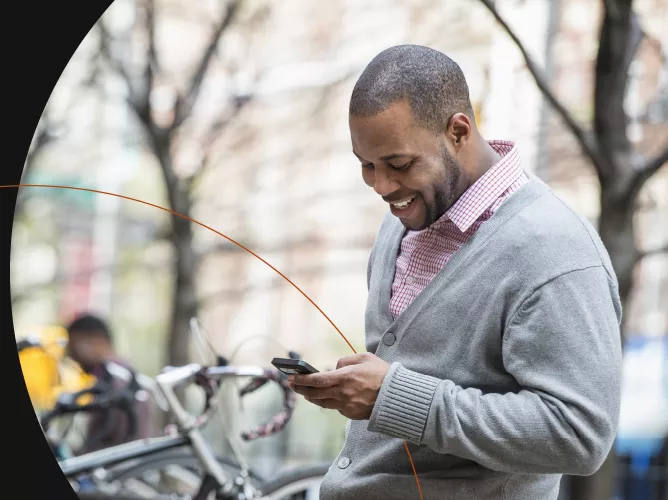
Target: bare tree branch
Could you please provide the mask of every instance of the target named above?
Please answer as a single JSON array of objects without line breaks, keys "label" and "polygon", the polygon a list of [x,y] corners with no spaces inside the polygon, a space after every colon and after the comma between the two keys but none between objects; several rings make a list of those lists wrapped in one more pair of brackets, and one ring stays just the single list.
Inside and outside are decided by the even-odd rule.
[{"label": "bare tree branch", "polygon": [[252,96],[245,96],[241,99],[234,99],[233,108],[229,115],[222,116],[210,126],[201,142],[201,147],[203,151],[200,167],[190,176],[185,180],[189,190],[193,187],[201,177],[210,161],[212,151],[216,141],[226,126],[238,116],[242,109],[252,98]]},{"label": "bare tree branch", "polygon": [[101,18],[96,25],[100,33],[100,51],[109,65],[111,66],[113,70],[123,77],[127,85],[133,107],[136,104],[132,101],[136,95],[136,89],[135,89],[130,75],[120,60],[113,56],[112,39],[111,35],[105,26],[103,21]]},{"label": "bare tree branch", "polygon": [[41,125],[37,130],[32,144],[27,155],[24,170],[22,174],[25,178],[34,165],[36,156],[42,151],[45,146],[55,141],[56,136],[52,130],[58,126],[53,121],[48,111],[45,109],[42,119]]},{"label": "bare tree branch", "polygon": [[668,145],[662,152],[653,158],[647,160],[643,166],[633,178],[630,192],[638,194],[645,182],[651,177],[664,165],[668,162]]},{"label": "bare tree branch", "polygon": [[[22,181],[28,179],[36,164],[36,159],[40,152],[49,144],[55,140],[52,130],[53,125],[49,116],[46,110],[42,116],[42,123],[37,130],[27,155],[21,177]],[[22,214],[28,195],[22,190],[18,191],[14,210],[14,214]]]},{"label": "bare tree branch", "polygon": [[158,63],[156,47],[155,14],[155,0],[147,0],[146,26],[148,37],[148,60],[145,69],[145,80],[147,84],[147,88],[149,96],[153,85],[154,75],[154,66],[157,70]]},{"label": "bare tree branch", "polygon": [[252,100],[252,96],[246,95],[247,96],[233,98],[233,107],[229,114],[222,116],[211,125],[205,135],[203,140],[204,148],[206,153],[205,156],[208,157],[209,149],[212,147],[222,131],[229,123],[237,117],[245,105]]},{"label": "bare tree branch", "polygon": [[125,83],[128,91],[128,95],[126,101],[129,108],[137,117],[141,123],[148,127],[150,120],[150,112],[149,103],[150,89],[143,95],[137,91],[130,74],[121,61],[113,55],[112,44],[112,37],[104,25],[103,21],[101,18],[96,24],[99,31],[100,39],[100,53],[113,72],[117,73]]},{"label": "bare tree branch", "polygon": [[607,0],[600,32],[600,38],[595,70],[597,75],[594,92],[594,130],[602,156],[606,158],[605,165],[607,169],[601,172],[603,180],[610,180],[620,175],[628,166],[629,159],[618,153],[630,150],[631,146],[626,130],[628,119],[624,106],[624,101],[629,80],[629,68],[643,39],[643,33],[638,18],[632,11],[629,0]]},{"label": "bare tree branch", "polygon": [[656,172],[664,165],[668,162],[668,146],[666,146],[662,153],[661,153],[654,158],[647,161],[643,169],[643,170],[647,172],[647,177],[650,177]]},{"label": "bare tree branch", "polygon": [[[21,178],[23,180],[27,179],[35,167],[37,156],[43,151],[45,147],[59,139],[63,134],[67,132],[67,128],[65,124],[66,118],[59,121],[55,120],[52,115],[47,104],[42,113],[42,115],[25,160]],[[95,54],[89,61],[90,69],[90,73],[79,82],[79,86],[81,89],[93,87],[97,81],[99,68],[97,63],[99,58],[99,54]],[[15,214],[21,213],[28,196],[23,190],[19,190],[15,207]],[[81,92],[73,92],[66,108],[70,109],[75,101],[79,98]]]},{"label": "bare tree branch", "polygon": [[668,64],[668,57],[663,49],[661,41],[652,36],[643,30],[643,35],[646,42],[649,46],[653,48],[656,54],[659,59],[661,64]]},{"label": "bare tree branch", "polygon": [[143,91],[141,97],[136,100],[137,114],[140,119],[149,130],[154,134],[156,125],[151,120],[150,98],[154,83],[156,70],[158,72],[158,62],[156,49],[155,30],[155,0],[146,0],[145,22],[148,48],[143,75],[142,83]]},{"label": "bare tree branch", "polygon": [[647,257],[648,257],[664,253],[668,253],[668,243],[664,245],[650,250],[639,252],[638,255],[637,260],[639,261]]},{"label": "bare tree branch", "polygon": [[597,170],[605,171],[605,161],[600,154],[596,143],[592,135],[579,125],[562,103],[561,104],[551,90],[546,78],[541,69],[538,67],[529,54],[523,44],[497,10],[492,0],[480,0],[483,4],[492,14],[496,20],[511,38],[520,51],[526,63],[528,69],[534,79],[537,86],[547,100],[561,117],[573,134],[584,152],[593,162]]},{"label": "bare tree branch", "polygon": [[216,50],[221,36],[230,25],[239,6],[240,0],[231,0],[227,5],[222,19],[214,31],[207,47],[200,61],[184,96],[178,96],[175,107],[174,119],[170,129],[177,129],[191,113],[200,91],[202,83],[207,72]]},{"label": "bare tree branch", "polygon": [[[200,296],[196,299],[199,306],[208,306],[211,302],[221,300],[238,300],[242,298],[250,292],[261,290],[274,290],[281,287],[290,285],[278,275],[273,275],[269,285],[238,287],[214,291]],[[317,265],[290,270],[290,279],[294,282],[305,279],[316,277],[325,273],[335,273],[338,275],[353,274],[359,275],[361,269],[365,269],[366,260],[356,265],[351,263],[342,263],[331,266]]]}]

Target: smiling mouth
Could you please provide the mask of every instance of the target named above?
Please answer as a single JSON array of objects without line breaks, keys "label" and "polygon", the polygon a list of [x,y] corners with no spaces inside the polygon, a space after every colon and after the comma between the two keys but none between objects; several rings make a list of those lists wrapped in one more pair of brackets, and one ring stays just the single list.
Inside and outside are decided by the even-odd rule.
[{"label": "smiling mouth", "polygon": [[415,198],[415,196],[397,203],[391,203],[390,205],[395,208],[399,210],[403,210],[407,208]]}]

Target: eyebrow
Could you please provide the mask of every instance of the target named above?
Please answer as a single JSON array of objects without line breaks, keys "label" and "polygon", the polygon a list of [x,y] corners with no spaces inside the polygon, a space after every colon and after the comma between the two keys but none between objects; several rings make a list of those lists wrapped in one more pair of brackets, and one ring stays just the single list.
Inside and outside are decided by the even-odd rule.
[{"label": "eyebrow", "polygon": [[[396,154],[387,155],[382,157],[381,156],[381,160],[386,161],[388,161],[396,158],[413,156],[409,154],[404,154],[398,153]],[[358,154],[353,151],[353,153],[358,159],[363,160]]]}]

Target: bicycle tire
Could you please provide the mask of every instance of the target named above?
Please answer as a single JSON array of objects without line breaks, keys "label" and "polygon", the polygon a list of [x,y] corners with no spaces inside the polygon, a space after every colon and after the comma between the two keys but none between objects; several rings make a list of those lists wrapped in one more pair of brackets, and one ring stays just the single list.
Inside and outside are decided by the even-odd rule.
[{"label": "bicycle tire", "polygon": [[[261,492],[263,500],[307,500],[311,498],[318,498],[317,493],[321,481],[329,469],[329,464],[323,464],[315,466],[302,467],[282,473],[276,477],[269,480],[264,480],[256,473],[249,471],[254,486]],[[120,464],[111,469],[112,480],[126,481],[144,472],[174,466],[182,466],[193,470],[194,474],[201,479],[203,473],[198,459],[186,449],[182,450],[170,450],[156,454],[128,464]],[[239,466],[231,460],[224,457],[217,457],[218,461],[233,474],[239,472]],[[207,496],[214,492],[208,489],[202,493]],[[112,497],[98,496],[99,500]],[[128,500],[135,500],[135,497],[128,497]],[[157,495],[154,500],[161,500]]]},{"label": "bicycle tire", "polygon": [[[320,483],[330,467],[328,463],[315,466],[302,467],[282,473],[277,477],[266,480],[253,471],[249,471],[252,483],[262,494],[262,500],[306,500],[313,495],[306,496],[308,491],[317,491]],[[199,461],[187,448],[182,449],[166,450],[144,457],[117,464],[108,470],[109,482],[118,481],[125,482],[136,478],[144,473],[163,470],[169,467],[181,467],[190,470],[194,479],[201,483],[204,474]],[[100,500],[112,498],[134,500],[150,498],[145,496],[126,494],[116,494],[112,495],[99,492],[86,493],[85,499],[90,500]],[[222,466],[232,474],[237,475],[241,469],[237,463],[225,457],[216,457]],[[170,492],[156,492],[156,496],[152,497],[154,500],[171,499]],[[202,493],[207,497],[213,492],[213,488]]]},{"label": "bicycle tire", "polygon": [[301,467],[281,474],[277,477],[261,485],[259,489],[262,495],[262,500],[307,500],[319,498],[319,486],[325,476],[329,470],[331,464],[322,464],[314,466]]},{"label": "bicycle tire", "polygon": [[[130,474],[149,469],[157,464],[172,465],[187,465],[197,469],[201,468],[201,464],[188,448],[161,451],[138,459],[129,460],[114,466],[109,469],[112,479],[122,480],[128,477]],[[234,469],[238,473],[241,467],[234,461],[225,457],[220,456],[216,456],[217,461],[226,468]],[[264,479],[255,472],[251,470],[248,474],[258,483]]]},{"label": "bicycle tire", "polygon": [[[77,493],[79,500],[146,500],[146,497],[138,495],[112,494],[100,492],[85,492]],[[175,500],[173,495],[158,495],[151,500]]]},{"label": "bicycle tire", "polygon": [[[191,495],[195,494],[200,488],[205,474],[199,461],[187,447],[183,449],[168,450],[134,460],[119,464],[109,469],[109,481],[118,481],[126,483],[131,480],[137,480],[142,474],[158,471],[164,471],[168,469],[180,468],[180,474],[190,474],[191,484]],[[217,460],[232,477],[236,477],[241,471],[240,466],[234,461],[225,457],[217,456]],[[257,487],[262,483],[262,479],[258,474],[251,470],[249,476],[253,485]],[[208,489],[202,494],[206,499],[213,491]],[[156,491],[156,494],[169,494],[175,492],[169,491]],[[155,500],[161,500],[156,495]]]}]

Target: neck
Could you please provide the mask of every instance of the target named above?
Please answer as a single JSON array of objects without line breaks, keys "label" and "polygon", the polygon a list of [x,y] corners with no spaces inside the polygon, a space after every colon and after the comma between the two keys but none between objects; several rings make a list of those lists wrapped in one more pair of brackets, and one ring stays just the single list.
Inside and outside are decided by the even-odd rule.
[{"label": "neck", "polygon": [[489,144],[482,136],[476,133],[476,143],[469,160],[464,163],[462,167],[462,174],[459,185],[458,194],[458,198],[488,171],[495,163],[499,161],[501,157]]},{"label": "neck", "polygon": [[482,136],[478,136],[478,149],[476,165],[474,177],[472,183],[476,182],[481,177],[496,163],[500,160],[501,156],[496,152]]}]

